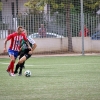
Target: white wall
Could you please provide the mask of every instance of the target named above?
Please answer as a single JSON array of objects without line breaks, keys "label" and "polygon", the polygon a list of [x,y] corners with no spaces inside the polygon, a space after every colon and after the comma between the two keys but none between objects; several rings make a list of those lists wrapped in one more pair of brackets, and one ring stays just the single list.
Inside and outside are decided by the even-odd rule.
[{"label": "white wall", "polygon": [[[100,40],[91,40],[91,38],[89,37],[85,37],[84,40],[84,48],[85,52],[100,52],[100,48],[99,43],[100,45]],[[81,52],[82,50],[82,38],[80,37],[73,37],[72,40],[73,38],[72,42],[73,40],[72,44],[73,42],[73,50],[76,52]]]},{"label": "white wall", "polygon": [[[9,29],[14,29],[15,28],[13,25],[14,24],[13,16],[12,16],[12,7],[11,7],[11,3],[14,2],[14,13],[15,13],[15,16],[17,11],[16,10],[17,8],[16,8],[16,0],[7,0],[7,3],[6,0],[2,0],[2,3],[3,3],[3,8],[2,8],[2,19],[4,24],[5,23],[8,24],[9,27]],[[28,0],[18,0],[18,12],[19,14],[22,14],[22,15],[25,14],[25,12],[26,12],[27,8],[24,5],[25,2],[27,2]],[[16,26],[17,27],[17,26]]]},{"label": "white wall", "polygon": [[[37,49],[36,47],[35,53],[43,52],[52,51],[62,50],[67,51],[68,49],[68,38],[63,38],[62,40],[57,38],[46,38],[42,39],[33,39],[35,40],[37,44]],[[100,40],[91,40],[90,37],[85,37],[84,40],[84,48],[85,52],[100,52],[100,45],[99,47],[100,43]],[[72,40],[73,48],[74,52],[81,52],[82,50],[82,41],[81,37],[73,37]],[[3,51],[4,43],[4,39],[3,39],[1,40],[0,41],[0,53],[4,52]],[[10,42],[10,40],[7,44],[7,48],[9,46]]]},{"label": "white wall", "polygon": [[[2,0],[3,4],[2,13],[3,18],[7,16],[12,16],[12,11],[11,2],[14,2],[15,16],[16,14],[16,0],[7,0],[7,3],[6,0]],[[24,5],[24,3],[28,1],[29,0],[18,0],[18,12],[20,13],[24,13],[26,10],[27,9]]]},{"label": "white wall", "polygon": [[45,38],[43,39],[35,39],[37,46],[36,50],[35,51],[35,52],[39,52],[50,51],[63,50],[61,49],[66,50],[67,50],[67,42],[68,44],[67,39],[63,39],[63,40],[56,38]]}]

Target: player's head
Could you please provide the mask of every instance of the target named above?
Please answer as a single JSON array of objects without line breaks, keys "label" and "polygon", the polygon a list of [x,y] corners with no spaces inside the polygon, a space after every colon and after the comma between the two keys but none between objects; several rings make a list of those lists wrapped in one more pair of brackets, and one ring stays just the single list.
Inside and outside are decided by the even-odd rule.
[{"label": "player's head", "polygon": [[23,27],[22,26],[18,26],[17,31],[18,34],[21,34],[23,31]]},{"label": "player's head", "polygon": [[27,32],[24,28],[23,32],[23,34],[24,32],[27,37]]},{"label": "player's head", "polygon": [[44,24],[41,24],[41,28],[44,28]]}]

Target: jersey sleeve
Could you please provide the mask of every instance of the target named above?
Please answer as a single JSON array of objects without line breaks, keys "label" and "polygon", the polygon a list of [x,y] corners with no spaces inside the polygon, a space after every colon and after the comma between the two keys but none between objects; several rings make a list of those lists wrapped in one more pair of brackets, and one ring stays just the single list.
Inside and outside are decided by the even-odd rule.
[{"label": "jersey sleeve", "polygon": [[36,43],[35,42],[31,37],[27,37],[28,40],[32,45]]},{"label": "jersey sleeve", "polygon": [[14,37],[14,34],[11,34],[7,36],[7,40],[9,40]]}]

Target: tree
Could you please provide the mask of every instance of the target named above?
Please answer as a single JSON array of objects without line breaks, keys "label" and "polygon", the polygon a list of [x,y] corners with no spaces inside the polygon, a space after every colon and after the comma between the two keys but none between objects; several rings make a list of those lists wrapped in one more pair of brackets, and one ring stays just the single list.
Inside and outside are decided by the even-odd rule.
[{"label": "tree", "polygon": [[0,2],[0,12],[2,10],[2,6],[3,6],[2,2]]},{"label": "tree", "polygon": [[30,0],[23,5],[29,8],[29,13],[32,14],[37,14],[44,10],[44,6],[40,5],[41,1],[40,3],[40,0]]},{"label": "tree", "polygon": [[51,12],[59,11],[57,12],[62,13],[60,12],[64,11],[63,14],[64,12],[66,17],[66,21],[67,27],[66,25],[68,36],[68,51],[72,52],[73,51],[72,46],[72,37],[71,33],[70,29],[71,31],[70,26],[70,6],[71,8],[70,4],[70,0],[65,1],[67,0],[49,0],[51,1],[47,0],[29,0],[29,2],[28,2],[24,5],[30,8],[28,9],[30,9],[35,13],[37,10],[39,12],[41,9],[40,8],[44,9],[42,8],[46,5],[44,4],[49,4],[51,7]]},{"label": "tree", "polygon": [[68,0],[66,10],[66,22],[67,26],[66,29],[67,27],[68,39],[68,51],[71,52],[73,51],[72,44],[72,36],[70,24],[71,24],[70,15],[70,0]]},{"label": "tree", "polygon": [[84,12],[90,13],[93,14],[99,9],[100,4],[100,0],[87,0],[89,1],[85,0],[84,1]]},{"label": "tree", "polygon": [[[83,0],[83,4],[84,8],[82,9],[84,9],[84,13],[88,13],[92,14],[98,10],[100,5],[100,0]],[[71,2],[73,6],[74,11],[78,13],[80,13],[81,10],[79,9],[81,9],[80,6],[81,8],[80,1],[81,0],[71,0]]]}]

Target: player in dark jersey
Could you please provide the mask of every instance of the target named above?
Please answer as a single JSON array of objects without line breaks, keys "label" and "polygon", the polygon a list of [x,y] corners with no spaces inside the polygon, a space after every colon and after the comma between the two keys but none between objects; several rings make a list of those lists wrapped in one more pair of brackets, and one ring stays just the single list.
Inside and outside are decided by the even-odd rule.
[{"label": "player in dark jersey", "polygon": [[[29,44],[32,49],[28,48],[28,46],[26,42],[27,41],[22,40],[21,42],[19,56],[20,54],[19,59],[19,60],[17,64],[15,69],[14,74],[18,73],[18,69],[20,68],[19,75],[22,75],[22,70],[24,66],[26,60],[31,57],[32,54],[37,45],[36,44],[34,40],[30,37],[27,37]],[[27,32],[25,31],[23,32],[26,33],[27,36]]]}]

